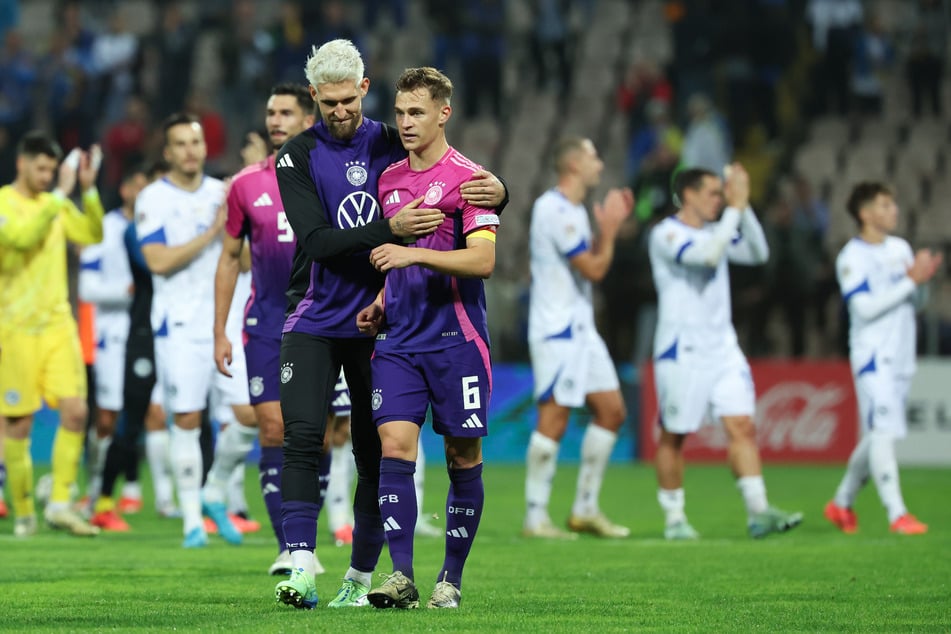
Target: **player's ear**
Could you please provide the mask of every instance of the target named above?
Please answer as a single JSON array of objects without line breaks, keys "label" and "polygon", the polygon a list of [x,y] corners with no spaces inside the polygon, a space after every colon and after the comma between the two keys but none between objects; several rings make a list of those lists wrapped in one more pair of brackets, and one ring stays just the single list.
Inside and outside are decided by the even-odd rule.
[{"label": "player's ear", "polygon": [[309,85],[308,87],[313,101],[316,102],[317,100],[317,92],[316,88],[312,85]]},{"label": "player's ear", "polygon": [[369,77],[364,77],[362,81],[360,82],[359,87],[361,95],[361,99],[367,95],[370,83]]},{"label": "player's ear", "polygon": [[444,124],[448,121],[451,116],[452,112],[452,107],[448,104],[441,107],[439,116],[438,120],[439,124]]}]

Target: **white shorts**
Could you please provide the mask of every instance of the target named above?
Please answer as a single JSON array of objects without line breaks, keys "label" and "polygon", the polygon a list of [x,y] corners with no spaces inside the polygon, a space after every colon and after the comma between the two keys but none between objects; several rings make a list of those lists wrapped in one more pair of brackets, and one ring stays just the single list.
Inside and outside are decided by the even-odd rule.
[{"label": "white shorts", "polygon": [[229,378],[218,373],[214,360],[214,348],[213,339],[191,339],[170,329],[168,336],[155,336],[155,349],[157,382],[152,397],[152,401],[163,405],[173,413],[186,413],[204,410],[209,404],[209,397],[214,389],[214,402],[227,406],[249,404],[246,367],[242,346],[233,346],[234,359],[230,368],[233,376]]},{"label": "white shorts", "polygon": [[123,399],[126,347],[128,331],[117,329],[113,331],[100,331],[98,340],[94,365],[95,373],[95,394],[96,404],[99,409],[120,412],[123,408]]},{"label": "white shorts", "polygon": [[881,369],[870,372],[865,372],[855,378],[855,386],[862,432],[874,430],[888,432],[898,439],[904,438],[907,434],[906,409],[907,399],[911,383],[911,376],[897,376]]},{"label": "white shorts", "polygon": [[584,405],[587,394],[618,390],[620,386],[615,367],[605,344],[597,333],[591,332],[585,335],[568,338],[551,338],[539,341],[533,341],[529,343],[534,382],[534,398],[540,402],[552,398],[556,404],[566,407],[579,407]]},{"label": "white shorts", "polygon": [[655,379],[661,424],[666,431],[677,434],[688,434],[698,431],[705,421],[716,421],[727,416],[753,416],[755,412],[755,391],[749,366],[741,351],[737,347],[713,358],[692,353],[680,354],[674,359],[654,360]]}]

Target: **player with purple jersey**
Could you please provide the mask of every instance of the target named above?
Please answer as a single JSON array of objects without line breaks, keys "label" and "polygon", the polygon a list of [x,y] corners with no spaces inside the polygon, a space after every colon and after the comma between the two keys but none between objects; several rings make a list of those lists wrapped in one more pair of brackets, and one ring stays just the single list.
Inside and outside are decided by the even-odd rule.
[{"label": "player with purple jersey", "polygon": [[223,248],[217,267],[215,287],[215,359],[220,372],[227,374],[232,358],[232,343],[226,335],[226,322],[237,282],[245,239],[249,244],[252,291],[245,313],[243,336],[250,401],[255,410],[258,429],[235,425],[226,427],[219,442],[215,467],[223,472],[244,460],[255,435],[259,436],[261,451],[259,466],[262,493],[278,546],[278,556],[269,569],[271,575],[289,574],[291,566],[282,528],[280,487],[283,456],[283,420],[279,403],[280,342],[287,300],[285,295],[295,252],[295,237],[284,212],[275,170],[276,153],[286,141],[313,124],[313,103],[306,86],[284,82],[273,87],[266,108],[265,126],[275,151],[272,155],[243,169],[232,180],[227,199],[228,211]]},{"label": "player with purple jersey", "polygon": [[389,244],[374,248],[369,261],[388,277],[379,298],[357,316],[362,330],[378,333],[372,363],[372,410],[384,450],[380,468],[379,505],[394,571],[381,586],[368,592],[368,601],[377,608],[416,608],[420,602],[413,571],[413,537],[417,512],[413,481],[420,429],[431,406],[434,430],[443,436],[450,484],[446,505],[445,559],[428,608],[455,608],[459,606],[462,571],[480,523],[484,499],[481,440],[486,434],[491,378],[483,280],[491,275],[495,264],[495,232],[499,222],[497,212],[464,202],[457,189],[479,167],[448,145],[444,129],[451,115],[452,83],[434,68],[407,69],[396,82],[396,124],[409,157],[385,170],[378,185],[386,217],[396,213],[403,201],[423,198],[423,204],[442,210],[447,220],[433,233],[408,246]]},{"label": "player with purple jersey", "polygon": [[[284,208],[299,245],[288,291],[289,303],[281,349],[281,405],[285,426],[282,490],[285,539],[293,562],[291,579],[278,583],[274,592],[281,602],[300,608],[312,608],[316,603],[314,550],[319,496],[317,474],[326,426],[326,416],[340,368],[344,369],[352,400],[351,429],[358,479],[354,501],[354,528],[350,567],[338,594],[329,607],[363,605],[385,538],[377,498],[381,452],[380,439],[373,424],[370,406],[370,358],[374,340],[357,329],[356,314],[375,299],[384,278],[368,261],[367,251],[382,244],[431,233],[444,221],[440,211],[423,207],[421,198],[410,201],[391,218],[382,219],[377,198],[377,182],[384,169],[407,156],[395,129],[362,116],[362,101],[369,87],[360,53],[348,40],[334,40],[315,49],[305,65],[311,93],[320,110],[321,122],[287,142],[277,156],[276,171]],[[494,207],[504,202],[504,187],[493,175],[480,171],[466,184],[464,195],[470,203]]]}]

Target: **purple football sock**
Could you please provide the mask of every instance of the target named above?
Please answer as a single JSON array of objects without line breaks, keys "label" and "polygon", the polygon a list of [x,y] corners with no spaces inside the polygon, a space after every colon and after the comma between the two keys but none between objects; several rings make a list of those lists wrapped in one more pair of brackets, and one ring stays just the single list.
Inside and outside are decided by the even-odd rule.
[{"label": "purple football sock", "polygon": [[444,564],[436,581],[446,581],[461,589],[462,572],[480,523],[484,501],[484,490],[482,476],[483,464],[467,469],[448,469],[450,484],[446,507],[446,540]]},{"label": "purple football sock", "polygon": [[413,553],[415,529],[417,517],[417,502],[413,477],[415,470],[415,462],[400,459],[383,457],[380,464],[379,506],[385,535],[393,566],[393,572],[400,571],[409,579],[414,579],[413,566]]},{"label": "purple football sock", "polygon": [[265,505],[274,534],[277,540],[279,552],[286,548],[281,511],[282,500],[281,495],[281,476],[283,461],[283,449],[279,447],[262,447],[259,462],[259,480]]}]

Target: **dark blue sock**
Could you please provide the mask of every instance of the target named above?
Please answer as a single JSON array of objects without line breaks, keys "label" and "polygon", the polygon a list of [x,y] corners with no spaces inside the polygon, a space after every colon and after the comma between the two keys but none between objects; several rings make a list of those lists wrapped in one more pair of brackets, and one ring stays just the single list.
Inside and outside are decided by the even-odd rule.
[{"label": "dark blue sock", "polygon": [[450,484],[446,507],[446,534],[445,561],[436,581],[446,581],[461,589],[462,572],[480,523],[484,501],[484,490],[482,476],[483,464],[467,469],[448,469]]},{"label": "dark blue sock", "polygon": [[316,529],[318,514],[318,505],[313,503],[293,500],[283,502],[281,512],[282,510],[283,529],[285,537],[286,549],[292,552],[298,550],[314,551],[316,543]]},{"label": "dark blue sock", "polygon": [[393,566],[393,572],[400,571],[410,579],[414,579],[413,566],[413,557],[415,528],[417,517],[417,502],[413,477],[415,470],[415,462],[400,459],[383,457],[380,464],[379,506],[385,535]]},{"label": "dark blue sock", "polygon": [[262,447],[259,463],[259,480],[265,505],[278,546],[279,550],[284,550],[286,547],[281,510],[282,505],[281,490],[281,477],[283,462],[283,449],[279,447]]},{"label": "dark blue sock", "polygon": [[318,513],[322,510],[325,501],[330,479],[331,461],[331,452],[327,451],[322,454],[319,464],[318,479],[319,494]]}]

